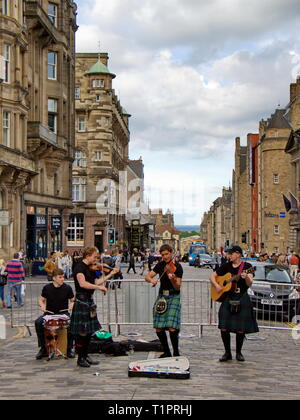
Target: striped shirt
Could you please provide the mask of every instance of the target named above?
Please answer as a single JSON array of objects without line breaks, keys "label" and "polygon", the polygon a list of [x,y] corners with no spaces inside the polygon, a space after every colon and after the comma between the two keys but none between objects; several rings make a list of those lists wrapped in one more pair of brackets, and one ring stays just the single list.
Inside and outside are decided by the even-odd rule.
[{"label": "striped shirt", "polygon": [[13,259],[7,263],[5,271],[8,273],[7,280],[7,281],[14,282],[20,282],[25,280],[25,274],[24,269],[22,264],[19,260],[15,259]]}]

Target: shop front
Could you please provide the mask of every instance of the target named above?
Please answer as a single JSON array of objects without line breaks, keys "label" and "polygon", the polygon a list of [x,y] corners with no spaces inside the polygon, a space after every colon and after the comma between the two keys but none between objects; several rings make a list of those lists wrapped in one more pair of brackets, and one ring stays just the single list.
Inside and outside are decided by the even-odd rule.
[{"label": "shop front", "polygon": [[46,207],[26,206],[26,254],[28,259],[33,260],[39,260],[48,258],[49,253],[53,251],[55,252],[62,251],[62,217],[59,209],[55,209]]}]

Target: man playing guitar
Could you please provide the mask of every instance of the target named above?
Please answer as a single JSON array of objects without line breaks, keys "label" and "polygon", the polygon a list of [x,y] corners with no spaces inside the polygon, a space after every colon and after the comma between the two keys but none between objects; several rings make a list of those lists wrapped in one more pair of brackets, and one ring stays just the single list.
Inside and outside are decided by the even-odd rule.
[{"label": "man playing guitar", "polygon": [[230,332],[236,333],[236,359],[239,361],[245,361],[244,357],[241,352],[245,335],[246,334],[254,333],[259,331],[257,323],[247,289],[252,286],[253,280],[253,274],[248,274],[252,264],[242,262],[243,250],[236,245],[228,252],[230,261],[224,264],[211,274],[210,281],[212,285],[218,293],[223,289],[216,280],[217,276],[223,276],[229,272],[233,276],[237,276],[236,286],[235,290],[230,291],[224,299],[219,310],[219,323],[218,327],[221,331],[221,335],[225,350],[224,355],[220,358],[220,362],[224,362],[232,359],[230,341]]}]

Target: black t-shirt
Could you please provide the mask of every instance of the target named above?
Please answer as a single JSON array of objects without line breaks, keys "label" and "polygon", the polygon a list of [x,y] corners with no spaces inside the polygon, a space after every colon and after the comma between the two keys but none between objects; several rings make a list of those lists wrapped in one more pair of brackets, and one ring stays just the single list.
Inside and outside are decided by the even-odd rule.
[{"label": "black t-shirt", "polygon": [[[224,276],[225,274],[230,273],[234,276],[237,275],[239,270],[240,266],[236,267],[233,267],[232,262],[227,262],[219,267],[216,271],[217,276]],[[249,287],[246,283],[244,279],[240,277],[237,283],[237,288],[240,288],[240,293],[245,293]],[[250,263],[246,262],[244,264],[243,271],[247,270],[253,266]]]},{"label": "black t-shirt", "polygon": [[72,289],[69,285],[65,284],[59,287],[55,287],[53,283],[51,283],[43,287],[41,296],[46,299],[46,310],[52,312],[56,314],[63,310],[68,309],[69,303],[68,301],[74,297],[74,294]]},{"label": "black t-shirt", "polygon": [[86,289],[81,287],[77,279],[77,274],[81,273],[85,276],[85,280],[91,284],[95,284],[96,275],[95,271],[89,269],[88,265],[87,265],[82,261],[80,261],[76,266],[73,273],[75,283],[75,287],[76,293],[83,293],[92,296],[94,292],[94,290],[90,289]]},{"label": "black t-shirt", "polygon": [[[163,261],[159,261],[161,262],[157,263],[153,270],[155,273],[159,274],[160,280],[160,286],[159,293],[162,293],[163,290],[170,290],[175,291],[175,290],[168,276],[167,272],[163,274],[165,267],[167,263]],[[181,278],[183,277],[183,270],[182,265],[176,262],[175,264],[176,268],[175,275],[176,277]]]}]

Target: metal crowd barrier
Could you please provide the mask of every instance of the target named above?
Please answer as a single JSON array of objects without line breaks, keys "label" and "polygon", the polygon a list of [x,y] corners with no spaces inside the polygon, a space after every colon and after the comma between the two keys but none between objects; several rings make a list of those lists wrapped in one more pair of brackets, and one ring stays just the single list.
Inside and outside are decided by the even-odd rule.
[{"label": "metal crowd barrier", "polygon": [[[109,281],[109,292],[105,295],[101,292],[95,292],[94,297],[97,306],[98,318],[103,328],[113,332],[116,337],[121,333],[121,327],[127,326],[133,328],[135,332],[143,326],[152,326],[152,308],[158,292],[158,286],[153,287],[142,279],[126,279]],[[260,328],[279,329],[291,330],[294,326],[291,322],[298,313],[300,321],[300,299],[293,300],[289,297],[297,296],[296,288],[300,286],[283,283],[254,282],[252,289],[259,294],[259,300],[255,300],[252,295],[254,310]],[[185,329],[198,331],[199,337],[203,332],[203,328],[207,326],[216,326],[218,322],[218,311],[220,303],[210,300],[210,282],[206,280],[184,279],[181,291],[181,302],[182,310],[181,317],[182,325]],[[14,303],[11,312],[11,327],[23,327],[29,329],[33,327],[35,319],[42,315],[38,305],[38,299],[44,286],[48,281],[26,281],[26,288],[24,302],[24,306],[17,308]],[[66,281],[65,283],[70,284],[74,291],[74,281]]]}]

